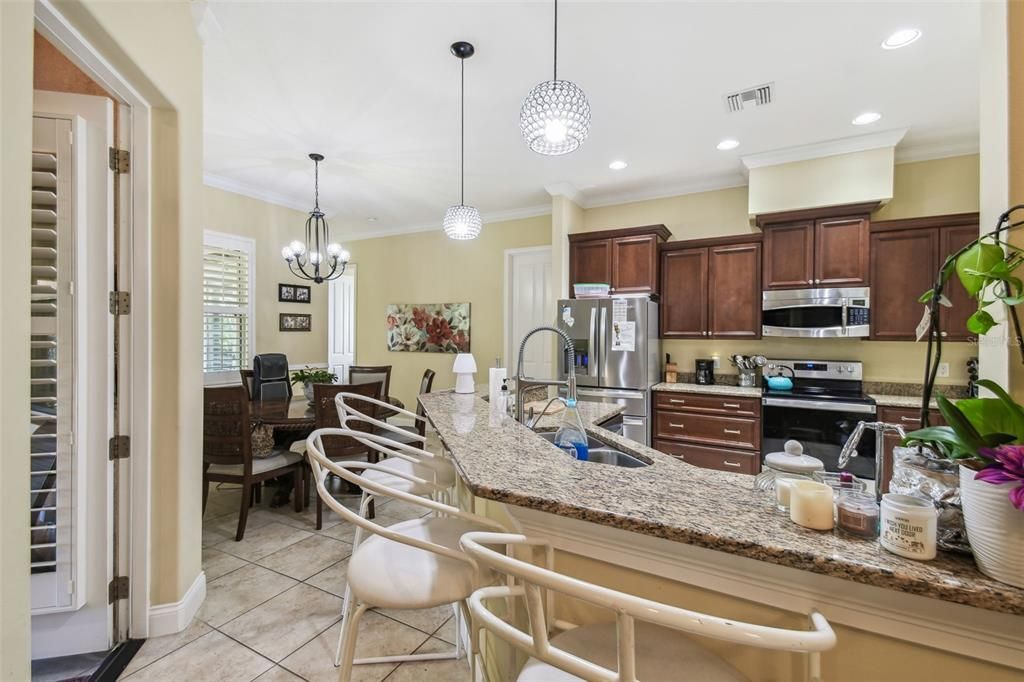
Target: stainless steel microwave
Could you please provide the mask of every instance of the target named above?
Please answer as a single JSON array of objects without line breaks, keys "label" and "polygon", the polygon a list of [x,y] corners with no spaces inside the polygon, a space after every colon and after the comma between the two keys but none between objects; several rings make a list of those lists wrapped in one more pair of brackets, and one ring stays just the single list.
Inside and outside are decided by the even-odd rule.
[{"label": "stainless steel microwave", "polygon": [[868,336],[870,327],[870,287],[855,288],[837,288],[774,290],[764,291],[762,297],[762,335],[768,337],[800,337],[809,338],[846,337],[855,338]]}]

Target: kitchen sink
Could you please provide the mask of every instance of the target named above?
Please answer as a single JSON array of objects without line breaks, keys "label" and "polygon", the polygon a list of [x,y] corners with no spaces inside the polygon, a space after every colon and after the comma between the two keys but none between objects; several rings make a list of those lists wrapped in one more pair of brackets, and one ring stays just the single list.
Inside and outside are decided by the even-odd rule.
[{"label": "kitchen sink", "polygon": [[[588,435],[588,459],[584,461],[629,468],[649,467],[649,463],[613,447],[593,437]],[[536,434],[553,444],[555,432],[539,432]]]}]

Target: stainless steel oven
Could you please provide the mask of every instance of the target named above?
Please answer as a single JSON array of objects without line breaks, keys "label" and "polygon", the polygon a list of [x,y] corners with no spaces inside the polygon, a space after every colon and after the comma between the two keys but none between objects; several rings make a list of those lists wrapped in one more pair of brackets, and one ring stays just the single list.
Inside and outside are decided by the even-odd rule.
[{"label": "stainless steel oven", "polygon": [[[840,451],[859,421],[874,421],[876,412],[874,401],[862,392],[862,365],[858,362],[769,360],[765,368],[765,376],[782,374],[795,376],[793,388],[787,391],[765,389],[762,396],[762,453],[782,451],[786,440],[797,440],[803,445],[805,453],[821,459],[827,471],[837,471]],[[862,479],[873,479],[875,475],[875,443],[873,438],[863,438],[857,446],[858,457],[852,458],[846,469]]]},{"label": "stainless steel oven", "polygon": [[869,333],[870,311],[870,289],[866,287],[856,288],[842,288],[771,290],[764,291],[762,297],[762,336],[817,338],[822,337],[867,337]]}]

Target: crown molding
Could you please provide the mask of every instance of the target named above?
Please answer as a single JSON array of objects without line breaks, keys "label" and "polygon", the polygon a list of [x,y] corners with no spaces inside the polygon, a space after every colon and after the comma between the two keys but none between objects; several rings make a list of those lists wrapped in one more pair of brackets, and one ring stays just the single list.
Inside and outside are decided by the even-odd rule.
[{"label": "crown molding", "polygon": [[[438,220],[425,223],[396,226],[370,226],[353,230],[343,226],[335,228],[346,242],[416,233],[435,231],[441,232],[441,220],[439,216]],[[481,215],[486,231],[488,224],[551,215],[551,205],[549,204],[538,205],[516,209],[483,213]]]},{"label": "crown molding", "polygon": [[230,178],[204,171],[203,180],[205,185],[214,188],[235,193],[272,204],[306,213],[310,210],[309,206],[300,203],[282,194],[262,190]]},{"label": "crown molding", "polygon": [[977,154],[981,151],[978,139],[952,142],[917,145],[905,145],[896,148],[895,163],[900,164]]},{"label": "crown molding", "polygon": [[544,188],[551,197],[561,196],[566,197],[581,207],[583,204],[584,198],[580,191],[572,184],[567,182],[548,184]]},{"label": "crown molding", "polygon": [[617,191],[593,193],[584,198],[581,207],[587,209],[674,197],[746,186],[748,182],[744,173],[737,171],[678,183],[666,184],[629,191]]},{"label": "crown molding", "polygon": [[743,156],[741,160],[746,169],[752,169],[843,154],[896,146],[909,131],[905,127],[881,132],[855,136],[791,147]]}]

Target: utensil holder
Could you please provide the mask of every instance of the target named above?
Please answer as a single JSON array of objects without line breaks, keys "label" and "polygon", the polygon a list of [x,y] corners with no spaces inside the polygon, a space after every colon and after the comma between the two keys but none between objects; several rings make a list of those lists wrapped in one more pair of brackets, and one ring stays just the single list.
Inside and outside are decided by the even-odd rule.
[{"label": "utensil holder", "polygon": [[749,369],[739,368],[738,386],[743,387],[755,387],[757,382],[757,369]]}]

